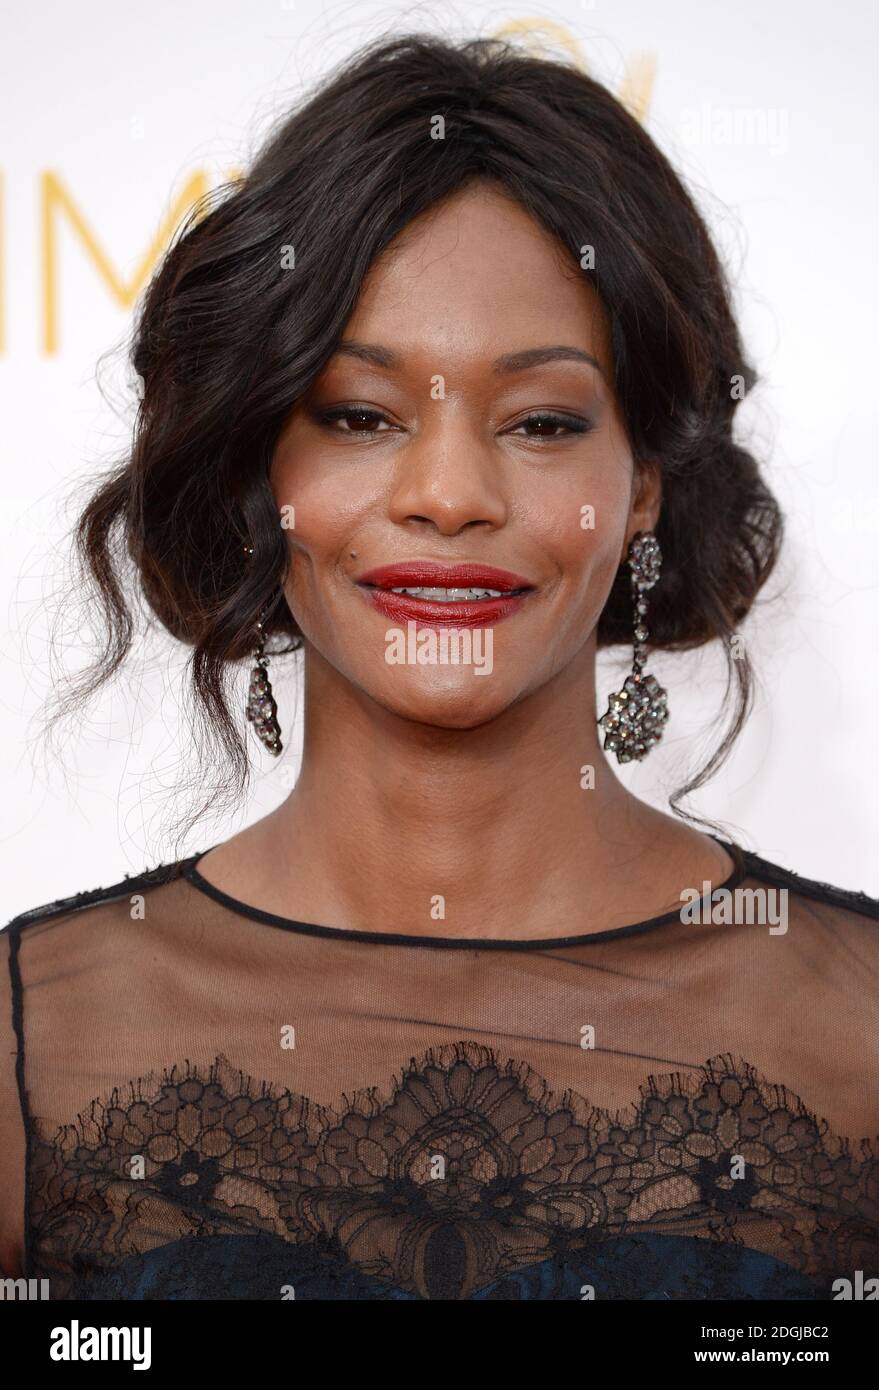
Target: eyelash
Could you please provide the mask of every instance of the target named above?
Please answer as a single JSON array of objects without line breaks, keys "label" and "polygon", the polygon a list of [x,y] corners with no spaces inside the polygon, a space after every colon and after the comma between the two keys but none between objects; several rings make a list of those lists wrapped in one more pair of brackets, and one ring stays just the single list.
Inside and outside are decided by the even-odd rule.
[{"label": "eyelash", "polygon": [[[594,423],[586,418],[555,412],[533,412],[520,421],[514,429],[536,422],[565,429],[567,435],[583,435],[595,429]],[[319,423],[332,429],[333,422],[352,417],[371,418],[380,422],[387,418],[375,409],[344,406],[338,406],[318,413],[316,417]],[[337,433],[347,433],[353,437],[371,437],[383,432],[376,429],[365,429],[361,430],[336,430]],[[533,439],[543,439],[554,443],[565,435],[538,435],[524,436]]]}]

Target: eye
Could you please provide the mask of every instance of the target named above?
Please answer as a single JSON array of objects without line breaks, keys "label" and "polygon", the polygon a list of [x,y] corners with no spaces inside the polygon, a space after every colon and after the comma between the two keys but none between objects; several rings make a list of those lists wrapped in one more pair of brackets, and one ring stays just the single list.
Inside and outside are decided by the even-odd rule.
[{"label": "eye", "polygon": [[583,417],[555,412],[534,412],[521,421],[508,432],[513,434],[523,429],[535,431],[525,436],[532,439],[544,439],[555,440],[560,438],[565,434],[584,434],[594,429],[593,422]]},{"label": "eye", "polygon": [[[319,423],[323,424],[339,433],[348,433],[364,436],[386,431],[379,431],[376,426],[380,422],[388,423],[385,416],[373,408],[350,405],[340,405],[317,413],[316,417]],[[350,427],[340,428],[338,421],[350,422]]]}]

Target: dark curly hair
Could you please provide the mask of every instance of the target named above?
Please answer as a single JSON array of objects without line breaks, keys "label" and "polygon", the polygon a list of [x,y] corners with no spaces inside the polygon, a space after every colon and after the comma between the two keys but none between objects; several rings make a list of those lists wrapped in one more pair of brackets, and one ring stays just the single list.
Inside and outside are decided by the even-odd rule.
[{"label": "dark curly hair", "polygon": [[[243,177],[205,195],[185,217],[139,305],[130,352],[141,386],[131,448],[92,494],[75,527],[74,555],[105,634],[102,653],[75,681],[62,713],[78,707],[123,664],[132,643],[133,614],[125,593],[132,581],[165,629],[191,648],[192,691],[204,732],[216,737],[222,775],[204,808],[222,791],[237,799],[249,783],[243,719],[230,713],[230,667],[253,651],[255,621],[269,601],[268,634],[295,649],[302,639],[281,592],[289,557],[268,476],[275,444],[291,410],[332,354],[375,257],[417,216],[476,177],[495,181],[558,239],[578,264],[584,242],[595,247],[595,270],[585,270],[609,317],[617,394],[636,458],[659,462],[663,505],[656,530],[663,554],[662,579],[651,595],[651,647],[685,651],[717,639],[724,644],[736,709],[726,736],[708,764],[672,796],[672,807],[690,820],[677,802],[705,781],[726,757],[750,710],[753,674],[747,655],[733,655],[730,642],[776,562],[782,532],[782,517],[751,453],[732,440],[736,379],[749,389],[758,378],[745,360],[725,274],[702,218],[680,179],[637,120],[607,89],[571,63],[536,57],[494,38],[456,43],[418,34],[367,44],[272,131]],[[597,625],[599,647],[631,642],[629,571],[622,567]],[[282,270],[282,251],[295,244],[296,273]],[[445,139],[428,138],[437,115],[445,119]]]}]

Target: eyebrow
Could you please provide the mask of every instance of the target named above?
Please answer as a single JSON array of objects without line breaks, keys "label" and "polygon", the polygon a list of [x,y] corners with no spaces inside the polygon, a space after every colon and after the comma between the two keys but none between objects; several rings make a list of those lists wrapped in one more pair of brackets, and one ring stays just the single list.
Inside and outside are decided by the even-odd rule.
[{"label": "eyebrow", "polygon": [[[590,365],[603,375],[599,362],[590,354],[575,347],[563,345],[555,345],[528,349],[503,355],[495,360],[491,367],[496,374],[510,374],[555,361],[572,360]],[[353,340],[344,340],[337,346],[336,353],[349,355],[384,369],[395,369],[402,365],[401,357],[390,349],[376,344],[369,344]]]}]

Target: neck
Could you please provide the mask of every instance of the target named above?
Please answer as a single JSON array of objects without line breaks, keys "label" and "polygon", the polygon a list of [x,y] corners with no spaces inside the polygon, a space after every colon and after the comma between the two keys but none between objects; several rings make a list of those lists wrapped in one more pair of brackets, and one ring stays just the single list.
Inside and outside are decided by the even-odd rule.
[{"label": "neck", "polygon": [[304,754],[296,789],[261,825],[274,900],[296,902],[299,917],[341,925],[428,935],[489,936],[563,935],[588,930],[621,905],[621,883],[629,888],[628,920],[637,915],[636,900],[657,904],[652,878],[662,864],[661,822],[679,826],[634,797],[618,782],[601,748],[595,720],[594,650],[588,649],[554,681],[476,729],[443,729],[406,720],[375,704],[309,648],[306,655]]}]

